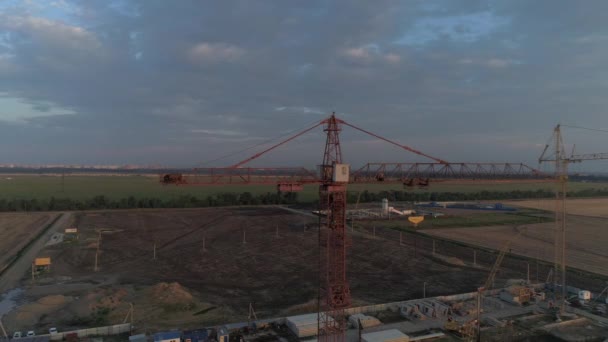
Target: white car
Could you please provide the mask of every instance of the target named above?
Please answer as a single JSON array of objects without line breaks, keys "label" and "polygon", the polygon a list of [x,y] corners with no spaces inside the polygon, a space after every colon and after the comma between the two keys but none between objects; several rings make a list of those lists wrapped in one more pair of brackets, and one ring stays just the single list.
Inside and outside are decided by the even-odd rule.
[{"label": "white car", "polygon": [[57,328],[53,327],[49,329],[49,334],[53,335],[54,334],[58,333],[58,332]]},{"label": "white car", "polygon": [[19,331],[15,332],[14,331],[13,338],[14,339],[18,339],[22,337],[22,333]]},{"label": "white car", "polygon": [[35,336],[35,332],[33,331],[28,331],[26,335],[27,337],[31,337]]}]

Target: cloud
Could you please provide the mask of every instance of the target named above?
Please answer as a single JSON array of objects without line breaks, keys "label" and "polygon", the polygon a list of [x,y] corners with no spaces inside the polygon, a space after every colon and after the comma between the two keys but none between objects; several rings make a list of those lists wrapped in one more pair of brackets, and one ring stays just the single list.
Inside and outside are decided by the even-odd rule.
[{"label": "cloud", "polygon": [[381,48],[376,44],[369,44],[364,46],[353,48],[347,48],[342,50],[342,54],[350,61],[355,62],[366,64],[374,62],[385,62],[391,64],[398,64],[401,60],[401,56],[396,53],[390,52],[386,53],[382,52]]},{"label": "cloud", "polygon": [[275,108],[275,111],[281,112],[292,113],[312,114],[317,115],[324,115],[328,113],[318,108],[314,108],[303,106],[280,106]]},{"label": "cloud", "polygon": [[196,133],[201,133],[206,135],[227,136],[239,136],[244,135],[244,133],[239,131],[226,130],[222,129],[193,129],[189,132]]},{"label": "cloud", "polygon": [[43,47],[49,47],[65,49],[73,51],[84,51],[91,52],[97,50],[101,47],[101,43],[92,33],[81,27],[68,25],[64,23],[43,18],[28,16],[16,16],[0,15],[0,30],[4,30],[10,32],[22,35],[28,42],[35,44],[39,44]]},{"label": "cloud", "polygon": [[512,66],[521,65],[523,62],[516,60],[512,59],[496,58],[478,59],[466,58],[461,59],[457,62],[462,65],[473,66],[484,66],[489,68],[500,69],[506,68]]},{"label": "cloud", "polygon": [[194,63],[208,63],[229,62],[241,59],[245,54],[245,50],[233,45],[221,43],[199,43],[190,49],[189,56]]},{"label": "cloud", "polygon": [[412,28],[396,41],[397,44],[416,46],[423,46],[438,40],[445,39],[460,43],[473,43],[477,41],[488,37],[497,31],[505,29],[511,23],[508,18],[496,15],[490,11],[482,11],[480,12],[456,15],[438,16],[428,16],[416,20]]}]

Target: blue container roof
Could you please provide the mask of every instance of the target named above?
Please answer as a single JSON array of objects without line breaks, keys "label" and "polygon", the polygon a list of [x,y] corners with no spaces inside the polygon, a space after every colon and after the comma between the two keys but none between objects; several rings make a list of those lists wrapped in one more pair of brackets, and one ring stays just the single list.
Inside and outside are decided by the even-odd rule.
[{"label": "blue container roof", "polygon": [[181,332],[179,331],[171,331],[169,332],[160,332],[155,334],[154,337],[154,341],[158,341],[172,339],[180,339],[181,337]]}]

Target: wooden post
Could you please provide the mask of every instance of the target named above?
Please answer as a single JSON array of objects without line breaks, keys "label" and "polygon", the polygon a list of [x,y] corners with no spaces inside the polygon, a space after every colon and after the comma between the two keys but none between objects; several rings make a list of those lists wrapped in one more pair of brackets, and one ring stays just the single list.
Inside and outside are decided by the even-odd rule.
[{"label": "wooden post", "polygon": [[94,271],[97,272],[98,270],[98,254],[100,249],[101,237],[101,229],[98,233],[98,239],[96,251],[95,258],[95,262]]},{"label": "wooden post", "polygon": [[8,336],[6,331],[4,327],[2,321],[2,317],[4,316],[0,316],[0,327],[2,330],[2,332],[4,336],[7,340],[8,342]]}]

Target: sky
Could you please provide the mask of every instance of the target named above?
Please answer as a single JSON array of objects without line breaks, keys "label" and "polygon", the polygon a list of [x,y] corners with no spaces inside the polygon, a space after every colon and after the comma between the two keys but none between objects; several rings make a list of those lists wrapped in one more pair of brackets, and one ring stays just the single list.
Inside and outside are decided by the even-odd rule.
[{"label": "sky", "polygon": [[[270,142],[314,125],[334,111],[343,120],[450,162],[525,162],[534,167],[556,123],[608,130],[608,37],[608,1],[522,0],[498,1],[467,0],[347,1],[50,0],[0,0],[0,164],[130,164],[176,166],[229,166],[268,146]],[[343,160],[350,163],[430,161],[346,128],[342,133]],[[323,131],[318,129],[253,162],[252,166],[313,166],[321,163],[324,140]],[[563,131],[567,149],[574,143],[578,152],[608,152],[608,133],[566,127]]]}]

